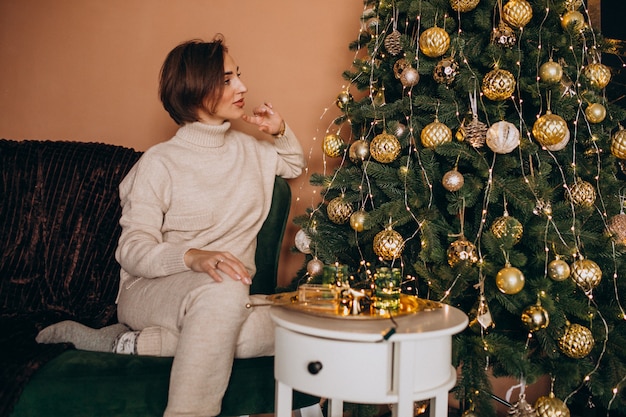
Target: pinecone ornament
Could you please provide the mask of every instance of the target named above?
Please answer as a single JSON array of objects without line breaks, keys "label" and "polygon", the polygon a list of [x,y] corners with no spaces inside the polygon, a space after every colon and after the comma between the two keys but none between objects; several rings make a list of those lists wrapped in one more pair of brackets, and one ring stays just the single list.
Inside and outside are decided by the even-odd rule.
[{"label": "pinecone ornament", "polygon": [[610,218],[608,222],[608,230],[616,242],[623,245],[626,245],[626,214],[620,213]]},{"label": "pinecone ornament", "polygon": [[385,37],[384,44],[385,48],[391,55],[396,56],[402,52],[402,48],[400,40],[401,40],[401,36],[400,32],[395,28],[390,34]]},{"label": "pinecone ornament", "polygon": [[472,120],[468,122],[467,119],[463,120],[456,134],[456,139],[459,141],[467,141],[473,148],[481,148],[485,144],[488,127],[485,123],[481,122],[476,114],[472,114]]}]

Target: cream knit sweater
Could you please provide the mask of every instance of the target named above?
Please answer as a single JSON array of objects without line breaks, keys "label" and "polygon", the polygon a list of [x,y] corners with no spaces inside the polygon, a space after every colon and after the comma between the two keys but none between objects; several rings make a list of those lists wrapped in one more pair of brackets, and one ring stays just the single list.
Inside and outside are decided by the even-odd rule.
[{"label": "cream knit sweater", "polygon": [[126,284],[132,277],[157,278],[189,270],[183,260],[185,252],[192,248],[230,252],[244,263],[253,277],[256,270],[254,260],[257,235],[270,208],[275,175],[293,179],[300,175],[305,164],[301,146],[292,131],[287,127],[285,135],[274,140],[273,144],[230,129],[229,121],[219,126],[207,125],[198,122],[182,126],[174,137],[147,150],[120,184],[120,195],[123,212],[120,221],[122,231],[115,257],[122,267],[120,287]]}]

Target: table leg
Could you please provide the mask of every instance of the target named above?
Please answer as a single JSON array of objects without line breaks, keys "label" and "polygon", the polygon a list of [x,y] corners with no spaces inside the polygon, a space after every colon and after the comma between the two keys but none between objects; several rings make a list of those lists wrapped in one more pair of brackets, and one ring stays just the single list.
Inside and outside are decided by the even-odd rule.
[{"label": "table leg", "polygon": [[292,409],[292,390],[290,386],[284,384],[277,380],[276,383],[275,406],[275,413],[276,417],[291,417]]},{"label": "table leg", "polygon": [[415,341],[405,341],[401,343],[397,342],[394,345],[395,354],[394,357],[394,374],[393,387],[395,392],[397,393],[398,401],[394,406],[392,412],[393,417],[413,417],[414,413],[413,391],[415,374],[414,371],[416,365],[415,350]]},{"label": "table leg", "polygon": [[334,399],[328,399],[328,411],[329,417],[342,417],[343,415],[343,402],[342,400]]},{"label": "table leg", "polygon": [[438,395],[430,399],[430,417],[448,417],[448,401],[447,397],[448,393],[446,391],[445,395],[445,399],[442,395]]}]

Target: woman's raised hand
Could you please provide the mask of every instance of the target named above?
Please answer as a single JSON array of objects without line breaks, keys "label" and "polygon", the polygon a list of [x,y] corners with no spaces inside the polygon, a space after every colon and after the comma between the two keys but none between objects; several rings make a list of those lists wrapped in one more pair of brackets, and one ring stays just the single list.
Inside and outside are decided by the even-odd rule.
[{"label": "woman's raised hand", "polygon": [[256,125],[260,131],[276,136],[284,132],[284,122],[281,116],[273,108],[271,103],[267,102],[262,105],[258,106],[253,109],[253,115],[243,115],[242,119],[248,123]]}]

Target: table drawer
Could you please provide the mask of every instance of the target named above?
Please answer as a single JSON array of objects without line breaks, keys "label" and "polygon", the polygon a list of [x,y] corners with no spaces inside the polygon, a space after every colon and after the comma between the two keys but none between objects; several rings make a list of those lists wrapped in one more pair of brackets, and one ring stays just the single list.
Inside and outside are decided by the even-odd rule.
[{"label": "table drawer", "polygon": [[276,327],[275,378],[297,390],[329,398],[336,398],[351,402],[371,403],[392,401],[391,392],[393,349],[392,343],[384,341],[377,343],[353,342],[314,337]]}]

